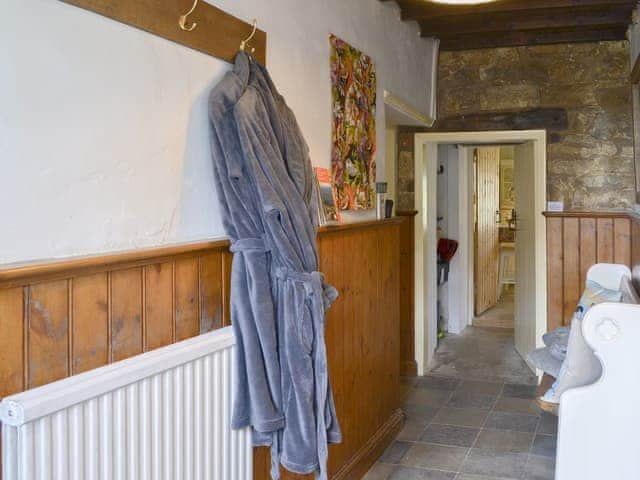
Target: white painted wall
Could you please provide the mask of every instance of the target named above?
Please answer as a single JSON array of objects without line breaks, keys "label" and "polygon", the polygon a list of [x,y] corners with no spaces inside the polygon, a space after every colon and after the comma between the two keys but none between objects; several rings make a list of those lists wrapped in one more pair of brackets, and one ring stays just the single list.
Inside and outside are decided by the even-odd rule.
[{"label": "white painted wall", "polygon": [[439,144],[438,149],[438,165],[444,167],[444,172],[438,175],[437,186],[437,216],[443,218],[438,224],[441,228],[441,237],[455,240],[459,242],[459,248],[451,262],[448,282],[438,287],[438,298],[441,310],[440,314],[445,318],[447,332],[456,334],[461,332],[467,325],[467,319],[466,306],[463,300],[468,282],[467,264],[464,249],[468,247],[468,242],[463,236],[467,226],[461,228],[461,222],[467,222],[468,215],[466,202],[470,194],[462,185],[467,186],[468,167],[465,163],[467,156],[465,148],[450,144]]},{"label": "white painted wall", "polygon": [[[0,30],[0,172],[0,264],[30,260],[114,251],[222,236],[209,155],[206,99],[209,91],[230,65],[163,39],[66,4],[50,0],[7,0],[2,4],[3,26]],[[244,19],[255,18],[268,35],[267,63],[277,86],[295,112],[309,145],[314,165],[330,166],[331,124],[328,33],[334,33],[374,57],[378,73],[378,173],[384,180],[385,132],[383,89],[392,90],[423,111],[432,113],[432,67],[436,48],[433,41],[418,38],[417,26],[400,22],[396,4],[374,0],[221,0],[212,3]]]},{"label": "white painted wall", "polygon": [[397,200],[396,196],[397,186],[397,127],[387,125],[385,129],[385,180],[387,183],[387,199],[394,201],[394,214],[397,206]]}]

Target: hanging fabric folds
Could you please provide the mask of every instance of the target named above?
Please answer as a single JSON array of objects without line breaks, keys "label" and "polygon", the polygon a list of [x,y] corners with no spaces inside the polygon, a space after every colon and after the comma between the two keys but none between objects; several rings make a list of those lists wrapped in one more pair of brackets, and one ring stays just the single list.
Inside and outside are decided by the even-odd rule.
[{"label": "hanging fabric folds", "polygon": [[278,479],[280,464],[292,472],[304,474],[316,472],[316,478],[327,479],[328,443],[340,443],[341,436],[329,381],[324,333],[325,311],[337,296],[337,291],[325,282],[319,270],[316,242],[315,201],[313,173],[307,146],[292,112],[274,86],[266,69],[243,52],[239,52],[233,68],[212,91],[209,104],[212,152],[217,190],[225,229],[232,242],[231,317],[238,344],[237,353],[232,428],[252,427],[254,445],[272,446],[272,478]]}]

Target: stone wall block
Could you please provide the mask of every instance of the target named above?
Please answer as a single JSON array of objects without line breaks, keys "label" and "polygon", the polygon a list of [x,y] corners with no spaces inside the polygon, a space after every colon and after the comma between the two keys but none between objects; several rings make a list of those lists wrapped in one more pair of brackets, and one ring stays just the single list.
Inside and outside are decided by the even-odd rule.
[{"label": "stone wall block", "polygon": [[[633,125],[630,84],[629,45],[626,41],[605,42],[475,50],[456,52],[442,52],[440,56],[438,91],[438,123],[433,130],[505,130],[529,128],[546,128],[548,132],[547,179],[548,200],[564,200],[566,210],[602,210],[633,207],[635,195],[635,182],[633,148]],[[400,148],[398,187],[400,208],[413,209],[412,189],[414,184],[413,143],[412,138],[410,148]]]},{"label": "stone wall block", "polygon": [[540,90],[535,84],[516,84],[514,85],[505,85],[490,87],[480,94],[480,105],[482,111],[494,111],[520,109],[530,109],[540,106]]}]

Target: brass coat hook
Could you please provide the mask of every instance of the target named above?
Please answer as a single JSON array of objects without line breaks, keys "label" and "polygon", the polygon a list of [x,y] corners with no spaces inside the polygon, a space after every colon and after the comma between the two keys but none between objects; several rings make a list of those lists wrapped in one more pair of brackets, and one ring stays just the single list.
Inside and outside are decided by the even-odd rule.
[{"label": "brass coat hook", "polygon": [[185,31],[192,32],[196,27],[198,23],[194,22],[190,25],[187,25],[188,16],[192,14],[196,8],[199,0],[195,0],[190,10],[186,13],[180,16],[178,23],[180,28]]},{"label": "brass coat hook", "polygon": [[[247,46],[249,46],[249,43],[253,38],[257,30],[257,21],[255,18],[252,23],[253,23],[253,28],[251,34],[244,40],[240,43],[240,50],[245,51]],[[255,48],[250,46],[250,50],[249,48],[250,53],[254,53],[255,52]]]}]

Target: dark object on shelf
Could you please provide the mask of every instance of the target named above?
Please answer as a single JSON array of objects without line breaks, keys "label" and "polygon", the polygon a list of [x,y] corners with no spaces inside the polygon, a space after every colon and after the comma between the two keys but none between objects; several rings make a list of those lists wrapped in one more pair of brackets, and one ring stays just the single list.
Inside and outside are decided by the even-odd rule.
[{"label": "dark object on shelf", "polygon": [[457,241],[450,239],[443,238],[439,240],[437,249],[438,257],[438,270],[437,285],[442,285],[448,281],[450,262],[457,251],[459,245]]},{"label": "dark object on shelf", "polygon": [[393,200],[391,200],[387,199],[385,202],[385,218],[391,218],[393,213],[393,207],[394,203]]}]

